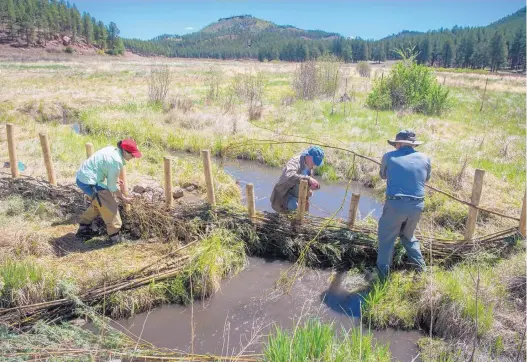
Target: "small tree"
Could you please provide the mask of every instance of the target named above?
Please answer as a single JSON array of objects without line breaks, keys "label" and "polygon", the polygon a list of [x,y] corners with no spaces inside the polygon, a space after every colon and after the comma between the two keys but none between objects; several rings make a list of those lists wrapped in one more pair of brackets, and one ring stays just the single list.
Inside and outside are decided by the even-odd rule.
[{"label": "small tree", "polygon": [[406,60],[398,62],[392,69],[390,73],[387,77],[376,79],[371,93],[369,94],[366,102],[368,106],[374,109],[385,110],[390,110],[409,109],[416,112],[427,114],[434,114],[438,115],[448,108],[449,104],[448,99],[448,90],[441,86],[437,81],[432,71],[428,67],[414,63],[416,62]]},{"label": "small tree", "polygon": [[148,90],[149,100],[151,103],[164,104],[167,96],[171,81],[171,75],[168,66],[164,66],[164,67],[156,69],[152,69],[151,72],[150,78],[148,82]]},{"label": "small tree", "polygon": [[366,62],[362,61],[357,64],[357,71],[360,76],[369,78],[371,74],[371,66]]},{"label": "small tree", "polygon": [[319,96],[333,97],[339,85],[339,75],[340,63],[336,57],[326,55],[318,58],[317,61],[311,61],[302,63],[298,67],[293,80],[293,88],[298,98],[309,100]]},{"label": "small tree", "polygon": [[317,84],[317,76],[316,61],[309,61],[300,64],[297,69],[295,73],[293,83],[293,87],[298,98],[308,100],[316,98],[318,85]]}]

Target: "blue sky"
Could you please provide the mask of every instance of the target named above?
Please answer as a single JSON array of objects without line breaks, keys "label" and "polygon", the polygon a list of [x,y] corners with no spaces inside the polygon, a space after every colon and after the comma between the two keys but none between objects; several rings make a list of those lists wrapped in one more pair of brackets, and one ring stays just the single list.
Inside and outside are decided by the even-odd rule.
[{"label": "blue sky", "polygon": [[358,36],[369,39],[378,39],[405,30],[425,31],[431,29],[450,28],[455,25],[470,26],[479,26],[486,25],[518,10],[525,5],[525,0],[391,0],[347,0],[288,1],[270,0],[237,0],[233,1],[221,0],[170,1],[164,0],[70,0],[76,4],[80,11],[87,11],[93,16],[106,23],[113,21],[117,23],[123,37],[146,39],[165,33],[174,34],[183,34],[196,31],[221,18],[235,15],[248,14],[283,25],[291,25],[305,29],[318,29],[339,33],[345,36]]}]

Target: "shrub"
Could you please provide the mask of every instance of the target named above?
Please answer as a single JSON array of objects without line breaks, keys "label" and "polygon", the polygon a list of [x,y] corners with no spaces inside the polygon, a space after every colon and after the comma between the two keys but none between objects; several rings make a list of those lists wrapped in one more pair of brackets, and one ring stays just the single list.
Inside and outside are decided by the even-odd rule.
[{"label": "shrub", "polygon": [[366,102],[368,106],[374,109],[385,110],[392,110],[409,109],[416,112],[432,115],[439,115],[449,107],[448,94],[450,92],[440,85],[435,78],[432,72],[428,67],[411,62],[398,62],[387,77],[376,79],[371,93],[369,94]]},{"label": "shrub", "polygon": [[317,61],[312,61],[301,63],[295,73],[293,83],[293,88],[297,97],[301,99],[310,100],[318,96],[333,96],[338,88],[339,82],[338,76],[340,67],[340,63],[335,57],[329,56],[325,56],[317,59]]},{"label": "shrub", "polygon": [[371,74],[371,67],[367,62],[363,61],[362,61],[358,63],[356,68],[358,73],[361,77],[365,77],[369,78]]},{"label": "shrub", "polygon": [[65,48],[64,51],[65,53],[72,54],[74,53],[74,49],[71,47],[69,46]]},{"label": "shrub", "polygon": [[211,67],[209,71],[206,73],[205,82],[207,89],[207,100],[213,101],[219,98],[220,94],[221,85],[223,78],[223,74],[221,70],[216,68]]},{"label": "shrub", "polygon": [[171,76],[169,68],[166,66],[156,69],[152,69],[151,72],[150,78],[148,82],[148,89],[149,101],[153,103],[158,103],[163,104],[167,96],[171,81]]},{"label": "shrub", "polygon": [[249,120],[253,121],[254,120],[259,120],[262,116],[263,107],[261,105],[251,104],[249,107],[248,113],[249,117]]},{"label": "shrub", "polygon": [[311,100],[309,99],[314,99],[317,94],[317,78],[316,63],[313,61],[308,61],[300,64],[295,73],[293,84],[293,87],[297,96],[302,99]]}]

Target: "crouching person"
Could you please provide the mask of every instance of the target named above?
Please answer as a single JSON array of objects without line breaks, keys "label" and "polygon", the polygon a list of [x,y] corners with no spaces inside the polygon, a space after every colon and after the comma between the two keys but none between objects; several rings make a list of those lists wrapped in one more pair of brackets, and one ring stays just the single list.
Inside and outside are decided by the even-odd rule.
[{"label": "crouching person", "polygon": [[295,211],[298,206],[299,186],[301,180],[307,180],[309,184],[310,189],[309,193],[320,188],[320,184],[312,176],[314,168],[322,164],[324,157],[324,152],[319,146],[312,146],[300,154],[290,159],[287,163],[278,181],[275,185],[271,197],[271,201],[272,207],[275,211],[280,212]]},{"label": "crouching person", "polygon": [[111,242],[118,242],[121,240],[120,231],[122,223],[117,203],[114,196],[118,197],[125,203],[131,203],[132,199],[122,194],[118,186],[122,182],[119,178],[120,172],[126,162],[134,158],[140,158],[142,155],[138,149],[136,143],[131,139],[126,139],[118,142],[117,147],[111,146],[106,147],[96,152],[82,164],[76,175],[76,183],[81,190],[91,199],[91,206],[81,215],[80,224],[77,235],[81,237],[88,237],[93,236],[97,233],[92,229],[92,223],[99,214],[101,216],[106,225],[107,233]]}]

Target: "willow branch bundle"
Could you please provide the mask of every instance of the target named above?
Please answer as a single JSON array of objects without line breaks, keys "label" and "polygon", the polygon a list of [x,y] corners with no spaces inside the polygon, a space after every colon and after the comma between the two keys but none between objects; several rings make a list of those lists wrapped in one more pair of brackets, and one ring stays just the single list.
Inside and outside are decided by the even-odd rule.
[{"label": "willow branch bundle", "polygon": [[[163,205],[138,200],[128,212],[123,212],[123,230],[129,237],[158,238],[171,241],[178,240],[183,246],[198,242],[205,236],[216,229],[228,229],[244,241],[249,255],[281,258],[296,262],[301,255],[305,265],[315,267],[345,269],[358,264],[374,265],[377,254],[377,236],[375,230],[357,225],[350,229],[343,220],[333,220],[307,215],[302,225],[296,225],[294,215],[261,212],[252,220],[247,213],[217,206],[212,210],[206,203],[168,209]],[[150,265],[108,285],[95,287],[80,294],[78,300],[89,305],[95,304],[111,293],[137,288],[155,281],[160,281],[175,277],[191,262],[191,256],[177,254],[181,247]],[[53,203],[64,212],[73,214],[82,210],[84,201],[82,193],[72,186],[53,187],[45,183],[30,178],[12,179],[0,178],[0,198],[15,194]],[[427,237],[422,238],[425,249],[431,249],[435,262],[453,263],[472,255],[474,243],[478,242],[480,250],[488,250],[494,253],[505,253],[514,243],[502,243],[509,238],[515,238],[519,232],[515,227],[469,241],[459,240],[437,240]],[[41,318],[54,319],[72,315],[75,308],[75,301],[66,298],[53,301],[7,309],[0,309],[0,323],[22,326],[28,325]]]}]

